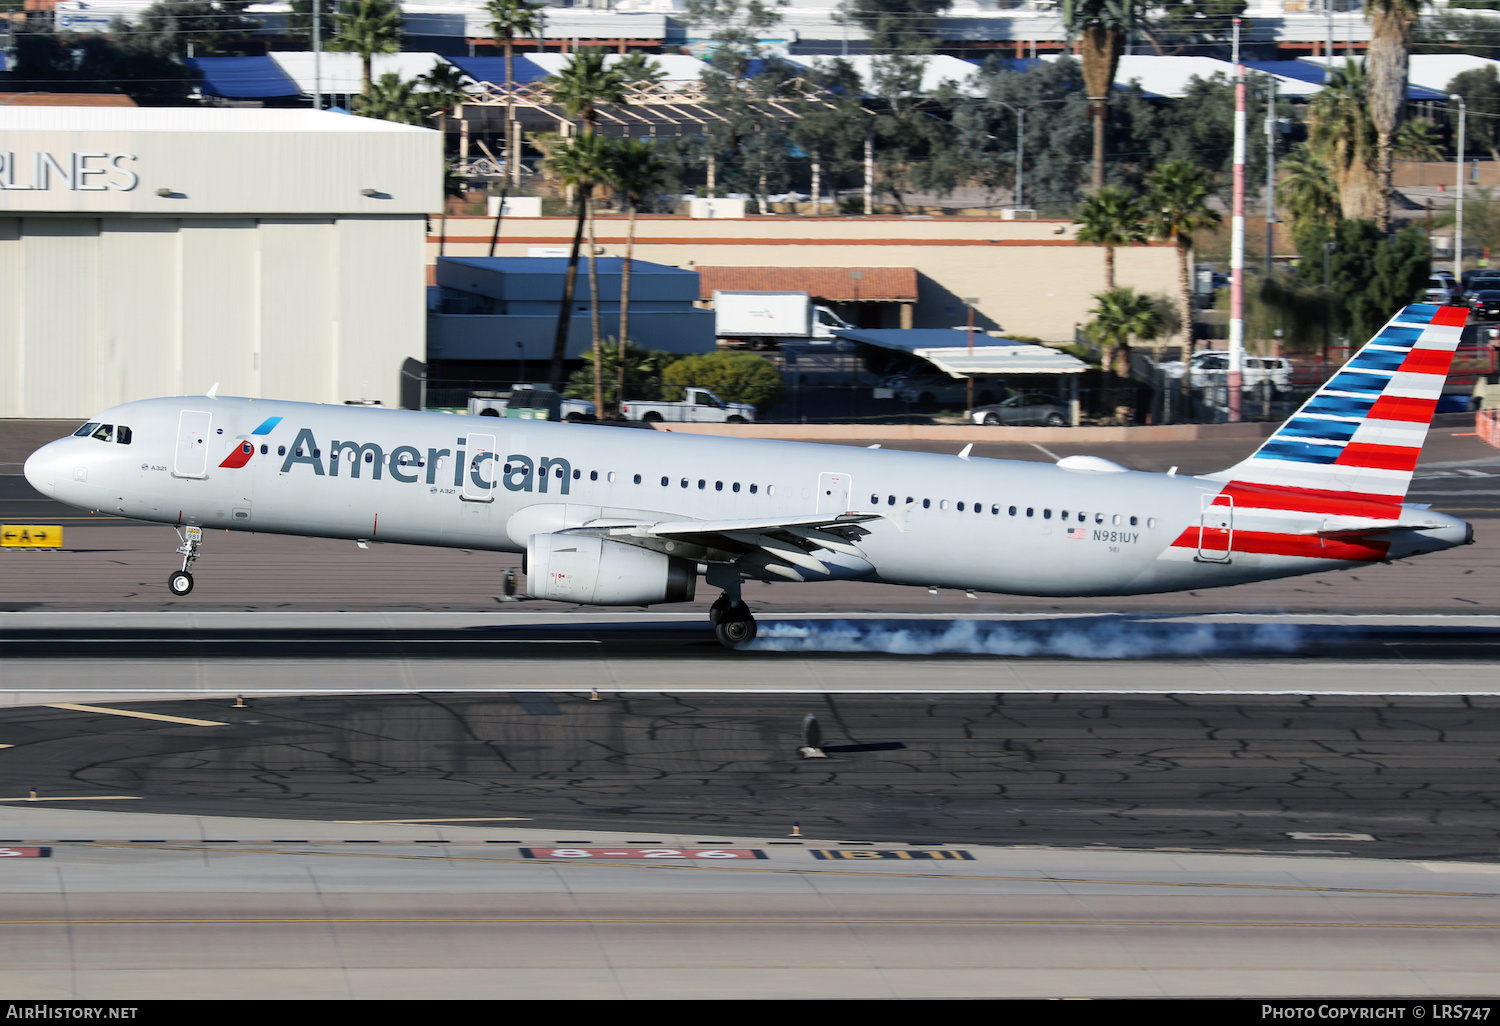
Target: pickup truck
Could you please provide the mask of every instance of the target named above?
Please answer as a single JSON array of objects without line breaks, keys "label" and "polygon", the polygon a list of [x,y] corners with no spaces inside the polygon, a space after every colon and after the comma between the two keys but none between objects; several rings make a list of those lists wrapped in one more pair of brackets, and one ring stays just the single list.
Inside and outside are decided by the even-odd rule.
[{"label": "pickup truck", "polygon": [[724,402],[708,389],[689,387],[684,390],[685,398],[679,402],[653,402],[629,401],[620,406],[623,419],[647,422],[702,423],[745,423],[753,421],[755,416],[754,407],[746,404]]},{"label": "pickup truck", "polygon": [[468,413],[472,415],[518,419],[561,420],[573,423],[596,420],[595,403],[580,399],[564,398],[549,390],[536,388],[530,384],[516,384],[509,393],[487,392],[472,392],[468,401]]}]

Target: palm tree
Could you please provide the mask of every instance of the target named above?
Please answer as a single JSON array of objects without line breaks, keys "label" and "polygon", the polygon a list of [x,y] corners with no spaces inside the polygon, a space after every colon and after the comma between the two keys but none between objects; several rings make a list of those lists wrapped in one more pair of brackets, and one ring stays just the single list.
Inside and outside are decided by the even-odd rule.
[{"label": "palm tree", "polygon": [[1106,293],[1115,290],[1115,247],[1133,244],[1145,244],[1148,238],[1144,224],[1145,214],[1138,196],[1126,188],[1113,186],[1101,189],[1085,200],[1075,220],[1079,227],[1075,237],[1076,243],[1103,246],[1105,251],[1104,284]]},{"label": "palm tree", "polygon": [[1298,147],[1279,163],[1280,176],[1276,188],[1277,198],[1290,217],[1292,233],[1296,236],[1311,226],[1331,230],[1341,216],[1339,192],[1326,163],[1316,157],[1304,145]]},{"label": "palm tree", "polygon": [[1349,220],[1377,220],[1385,201],[1381,193],[1377,166],[1377,138],[1368,103],[1365,68],[1349,60],[1344,67],[1333,71],[1320,91],[1314,95],[1308,106],[1308,145],[1313,153],[1327,164],[1338,189],[1342,216]]},{"label": "palm tree", "polygon": [[355,102],[356,113],[362,116],[381,119],[408,125],[421,125],[424,119],[420,94],[416,93],[411,82],[402,80],[397,73],[387,72],[371,85],[367,92]]},{"label": "palm tree", "polygon": [[542,5],[530,3],[526,0],[488,0],[486,6],[492,37],[504,50],[506,105],[505,131],[506,173],[513,185],[519,182],[519,152],[512,152],[513,135],[514,109],[513,44],[517,37],[540,36],[543,28]]},{"label": "palm tree", "polygon": [[362,96],[368,97],[371,91],[373,55],[399,52],[403,20],[398,6],[391,0],[358,0],[337,15],[338,34],[327,43],[331,49],[359,54],[362,61]]},{"label": "palm tree", "polygon": [[1079,40],[1082,69],[1093,125],[1093,153],[1092,190],[1096,192],[1103,187],[1105,125],[1107,120],[1109,99],[1120,56],[1135,21],[1137,0],[1063,0],[1062,9],[1063,24],[1069,36]]},{"label": "palm tree", "polygon": [[1181,389],[1185,399],[1188,389],[1188,375],[1185,371],[1193,349],[1193,326],[1190,266],[1194,234],[1220,221],[1220,215],[1207,205],[1210,192],[1207,172],[1187,160],[1178,158],[1160,165],[1147,179],[1147,227],[1154,238],[1175,243],[1178,253],[1179,275],[1179,311],[1184,337],[1182,356],[1184,367]]},{"label": "palm tree", "polygon": [[446,130],[449,110],[463,103],[469,97],[464,87],[472,82],[469,76],[450,63],[443,61],[435,64],[430,71],[416,80],[421,92],[418,97],[424,107],[435,108],[439,113],[441,134],[446,152]]},{"label": "palm tree", "polygon": [[[592,193],[597,184],[605,178],[609,145],[606,139],[595,134],[581,135],[558,147],[549,161],[551,171],[566,185],[576,191],[577,218],[574,238],[564,282],[564,287],[549,371],[549,381],[559,387],[563,382],[563,369],[579,254],[586,222],[591,224]],[[596,408],[602,415],[602,340],[600,335],[597,284],[593,259],[593,233],[590,229],[590,278],[592,294],[593,346],[595,372]]]},{"label": "palm tree", "polygon": [[1429,162],[1443,160],[1440,134],[1435,123],[1427,118],[1418,117],[1404,120],[1396,132],[1393,144],[1393,158],[1410,161]]},{"label": "palm tree", "polygon": [[1093,318],[1085,328],[1086,333],[1110,352],[1107,363],[1111,373],[1113,398],[1109,401],[1114,405],[1116,419],[1123,422],[1131,417],[1129,407],[1123,400],[1122,382],[1128,382],[1131,376],[1130,355],[1130,340],[1148,341],[1157,338],[1163,327],[1162,311],[1154,298],[1125,287],[1109,289],[1095,296],[1096,306],[1090,312]]},{"label": "palm tree", "polygon": [[653,145],[640,140],[622,139],[610,147],[605,180],[625,201],[629,214],[627,245],[621,270],[618,374],[617,402],[622,404],[625,397],[626,346],[628,338],[630,280],[637,213],[640,205],[651,194],[664,186],[668,170],[666,162],[658,156]]},{"label": "palm tree", "polygon": [[605,55],[601,50],[585,49],[575,53],[570,61],[555,75],[548,78],[549,91],[553,102],[564,107],[571,116],[583,118],[586,134],[597,130],[597,107],[602,104],[622,104],[625,100],[623,88],[625,83],[624,77],[615,69],[605,67]]},{"label": "palm tree", "polygon": [[1388,229],[1390,209],[1392,159],[1395,135],[1402,122],[1407,100],[1408,58],[1413,30],[1426,0],[1367,0],[1364,7],[1372,32],[1365,63],[1368,74],[1367,91],[1370,112],[1377,134],[1377,171],[1379,180],[1380,200],[1376,221],[1382,233]]}]

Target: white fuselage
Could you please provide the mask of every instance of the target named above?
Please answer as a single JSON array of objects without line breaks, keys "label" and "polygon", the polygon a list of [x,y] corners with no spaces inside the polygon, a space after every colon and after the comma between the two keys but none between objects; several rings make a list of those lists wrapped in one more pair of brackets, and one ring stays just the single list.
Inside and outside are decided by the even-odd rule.
[{"label": "white fuselage", "polygon": [[[1223,481],[1123,471],[1067,470],[1053,465],[792,442],[706,437],[642,430],[232,398],[189,397],[135,401],[98,414],[97,423],[130,428],[130,444],[74,435],[46,445],[27,460],[26,475],[39,490],[73,506],[174,525],[523,552],[530,536],[600,523],[769,518],[833,512],[875,514],[858,546],[867,560],[807,578],[856,577],[872,581],[1035,595],[1112,595],[1211,587],[1350,566],[1349,558],[1327,558],[1303,545],[1293,553],[1239,550],[1224,525],[1244,536],[1317,534],[1323,517],[1288,512],[1241,514],[1212,505]],[[1380,559],[1451,547],[1469,539],[1468,524],[1415,507],[1405,507],[1401,519],[1422,518],[1423,529],[1393,533]]]}]

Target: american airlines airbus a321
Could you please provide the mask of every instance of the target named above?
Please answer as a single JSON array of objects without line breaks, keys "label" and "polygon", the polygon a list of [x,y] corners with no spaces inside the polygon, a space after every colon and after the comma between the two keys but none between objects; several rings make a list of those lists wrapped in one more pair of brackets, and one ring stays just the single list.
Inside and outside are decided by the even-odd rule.
[{"label": "american airlines airbus a321", "polygon": [[444,414],[208,396],[144,400],[116,406],[29,457],[24,473],[37,490],[73,506],[173,525],[180,531],[182,566],[168,578],[172,594],[188,595],[207,528],[523,552],[530,596],[582,604],[644,605],[692,600],[699,577],[722,592],[709,611],[720,642],[731,648],[755,637],[755,620],[740,594],[744,580],[800,582],[839,579],[1041,596],[1111,596],[1225,586],[1403,558],[1472,542],[1469,523],[1403,501],[1465,320],[1461,309],[1411,304],[1403,310],[1248,459],[1223,472],[1194,477],[1133,472],[1098,457],[1072,456],[1054,465],[919,453],[511,420],[463,420]]}]

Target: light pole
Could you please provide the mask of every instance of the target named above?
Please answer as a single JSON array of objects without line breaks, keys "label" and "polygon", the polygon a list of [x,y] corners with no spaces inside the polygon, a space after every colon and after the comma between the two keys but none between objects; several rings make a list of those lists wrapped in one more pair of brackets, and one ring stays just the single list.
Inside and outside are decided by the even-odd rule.
[{"label": "light pole", "polygon": [[1016,115],[1018,121],[1016,149],[1016,184],[1014,200],[1014,206],[1016,210],[1022,209],[1024,202],[1024,120],[1026,108],[1018,108],[1003,101],[991,101],[998,105],[1006,108]]},{"label": "light pole", "polygon": [[971,366],[967,379],[967,409],[972,413],[974,407],[972,362],[974,346],[974,308],[978,301],[978,297],[965,297],[964,301],[968,307],[967,326],[967,340],[968,354]]},{"label": "light pole", "polygon": [[1456,201],[1456,213],[1454,247],[1454,272],[1455,278],[1462,286],[1463,212],[1465,159],[1466,141],[1465,137],[1466,123],[1466,102],[1460,94],[1450,94],[1449,99],[1459,104],[1459,122],[1457,152]]}]

